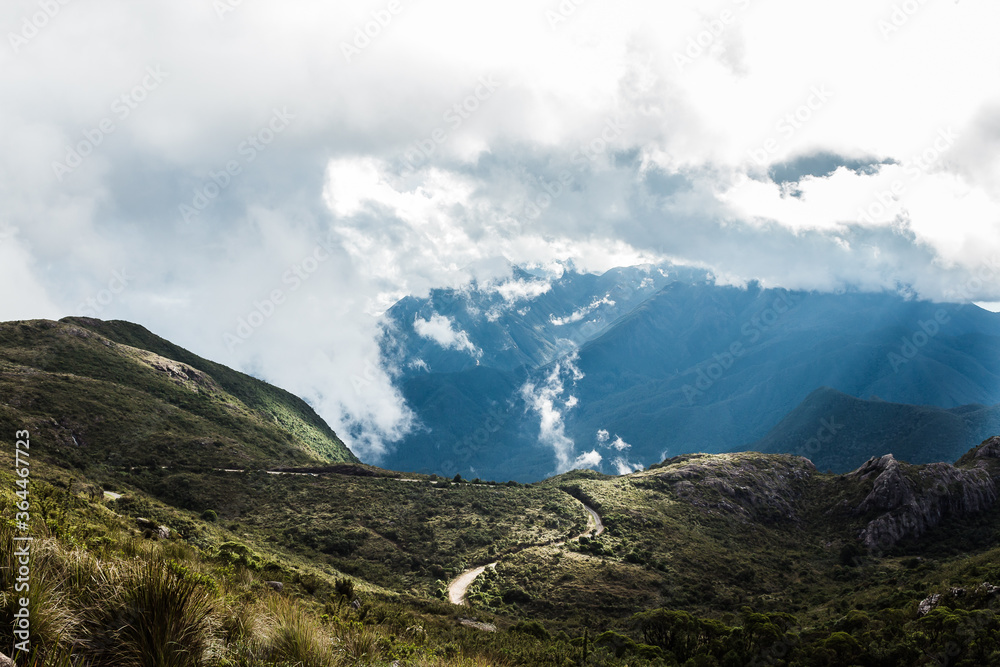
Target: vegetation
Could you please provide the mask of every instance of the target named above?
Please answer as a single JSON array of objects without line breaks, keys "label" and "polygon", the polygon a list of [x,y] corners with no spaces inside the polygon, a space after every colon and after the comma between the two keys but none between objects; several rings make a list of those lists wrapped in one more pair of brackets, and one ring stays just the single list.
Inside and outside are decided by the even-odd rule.
[{"label": "vegetation", "polygon": [[[297,435],[313,427],[301,406],[246,375],[234,379],[196,359],[180,362],[165,353],[181,353],[129,324],[0,324],[0,434],[0,544],[0,622],[11,628],[16,608],[13,536],[17,533],[13,431],[31,429],[31,636],[32,655],[17,655],[19,665],[73,666],[552,665],[660,666],[835,665],[1000,665],[1000,508],[952,514],[936,526],[873,552],[857,536],[882,509],[863,509],[873,478],[818,473],[805,458],[749,453],[675,457],[641,472],[616,478],[580,470],[531,485],[394,473],[323,455],[313,440]],[[467,608],[443,601],[446,583],[464,569],[496,561],[469,587]],[[999,461],[974,451],[957,462],[961,471],[984,469],[996,480]],[[939,468],[899,465],[899,474],[922,490]],[[562,543],[588,529],[582,502],[599,511],[607,531]],[[277,406],[299,415],[290,431],[274,421]],[[957,481],[938,493],[961,492]]]}]

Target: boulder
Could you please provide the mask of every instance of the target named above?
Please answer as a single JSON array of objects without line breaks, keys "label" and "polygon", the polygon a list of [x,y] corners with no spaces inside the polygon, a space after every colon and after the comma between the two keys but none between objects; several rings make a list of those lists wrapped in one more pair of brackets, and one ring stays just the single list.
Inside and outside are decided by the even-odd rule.
[{"label": "boulder", "polygon": [[950,464],[941,463],[913,466],[901,463],[889,454],[881,457],[874,457],[848,476],[873,483],[871,490],[852,513],[857,516],[879,515],[869,520],[859,537],[868,549],[889,549],[905,537],[918,537],[939,524],[946,517],[959,518],[991,508],[997,498],[996,484],[985,468],[958,468]]},{"label": "boulder", "polygon": [[277,592],[282,592],[284,587],[283,583],[278,581],[264,581],[265,585]]},{"label": "boulder", "polygon": [[918,616],[924,616],[927,614],[938,605],[942,596],[941,594],[933,594],[920,602],[918,606]]}]

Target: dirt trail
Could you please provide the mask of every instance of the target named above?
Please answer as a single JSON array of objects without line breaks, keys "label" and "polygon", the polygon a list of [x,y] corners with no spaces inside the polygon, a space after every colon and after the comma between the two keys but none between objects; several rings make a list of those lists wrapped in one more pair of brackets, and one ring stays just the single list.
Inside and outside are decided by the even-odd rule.
[{"label": "dirt trail", "polygon": [[[494,568],[499,561],[495,561],[485,565],[465,570],[448,584],[448,600],[453,604],[462,606],[467,605],[466,595],[469,587],[487,568]],[[568,541],[577,540],[581,537],[588,535],[593,531],[596,536],[604,532],[605,528],[600,517],[594,509],[581,502],[588,516],[588,525],[586,530],[570,540],[563,540],[556,542],[540,544],[534,546],[562,546]]]}]

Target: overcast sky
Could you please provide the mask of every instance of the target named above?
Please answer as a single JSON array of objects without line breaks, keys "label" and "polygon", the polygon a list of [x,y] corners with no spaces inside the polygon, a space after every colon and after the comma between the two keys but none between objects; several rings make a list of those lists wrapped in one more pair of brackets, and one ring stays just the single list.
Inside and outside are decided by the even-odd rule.
[{"label": "overcast sky", "polygon": [[132,320],[205,356],[259,375],[308,398],[361,456],[371,459],[409,424],[378,359],[374,338],[378,315],[401,296],[480,279],[502,280],[511,263],[550,266],[569,260],[588,272],[661,259],[710,267],[723,281],[809,289],[890,289],[936,299],[961,294],[980,302],[1000,302],[1000,286],[974,277],[1000,259],[1000,71],[1000,5],[988,0],[848,0],[820,4],[775,0],[680,2],[382,0],[348,3],[247,0],[152,0],[136,4],[101,0],[5,0],[0,18],[0,320],[78,315]]}]

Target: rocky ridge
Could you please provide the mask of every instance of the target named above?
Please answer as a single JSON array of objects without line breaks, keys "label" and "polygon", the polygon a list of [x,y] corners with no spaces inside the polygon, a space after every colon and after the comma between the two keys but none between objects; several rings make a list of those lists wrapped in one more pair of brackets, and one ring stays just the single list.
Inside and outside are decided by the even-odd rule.
[{"label": "rocky ridge", "polygon": [[915,466],[899,462],[890,454],[880,457],[873,457],[848,477],[871,483],[871,489],[865,498],[851,513],[857,517],[872,517],[857,536],[868,549],[881,550],[890,548],[904,538],[920,536],[949,517],[958,518],[984,511],[993,506],[997,499],[996,462],[1000,461],[1000,437],[993,437],[961,459],[958,465],[939,463]]}]

